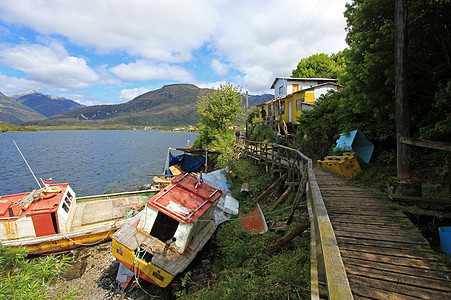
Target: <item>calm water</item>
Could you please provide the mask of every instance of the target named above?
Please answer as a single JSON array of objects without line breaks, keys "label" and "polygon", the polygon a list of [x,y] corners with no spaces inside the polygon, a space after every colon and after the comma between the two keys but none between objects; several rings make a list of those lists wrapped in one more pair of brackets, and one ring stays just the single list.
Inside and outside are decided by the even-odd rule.
[{"label": "calm water", "polygon": [[14,145],[14,139],[37,178],[47,179],[51,177],[54,183],[68,182],[74,190],[78,196],[83,196],[131,190],[135,190],[140,186],[150,183],[154,174],[161,174],[166,160],[168,147],[186,147],[187,140],[194,141],[198,133],[175,133],[147,130],[113,131],[90,130],[86,131],[49,131],[27,132],[9,132],[0,134],[0,195],[24,192],[37,188],[37,184],[19,153]]}]

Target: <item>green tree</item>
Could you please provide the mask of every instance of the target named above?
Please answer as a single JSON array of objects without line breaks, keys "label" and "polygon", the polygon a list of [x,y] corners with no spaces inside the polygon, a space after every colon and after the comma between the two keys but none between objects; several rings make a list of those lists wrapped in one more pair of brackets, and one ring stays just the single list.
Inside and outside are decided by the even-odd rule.
[{"label": "green tree", "polygon": [[242,110],[241,106],[242,102],[241,88],[238,86],[233,86],[229,81],[224,84],[221,84],[219,88],[212,90],[206,94],[202,94],[200,95],[196,104],[197,114],[201,123],[213,129],[222,130],[227,127],[233,125],[238,119]]},{"label": "green tree", "polygon": [[[338,75],[344,87],[339,94],[329,95],[316,105],[315,112],[303,113],[300,119],[300,126],[310,139],[302,142],[318,147],[329,145],[331,138],[341,132],[359,129],[375,144],[377,150],[395,150],[395,110],[394,87],[394,0],[356,0],[348,4],[345,12],[348,48],[343,51],[340,56],[333,58],[345,67]],[[408,5],[408,95],[410,104],[411,134],[414,137],[443,141],[450,141],[451,119],[450,93],[451,89],[451,4],[449,0],[409,0]]]},{"label": "green tree", "polygon": [[[394,0],[355,0],[346,7],[345,15],[347,22],[347,42],[350,50],[346,51],[346,69],[344,73],[345,95],[342,103],[344,107],[342,119],[348,123],[345,127],[363,130],[368,137],[385,148],[395,146],[394,57]],[[445,134],[443,121],[449,116],[449,102],[445,101],[443,92],[449,84],[451,77],[451,17],[451,5],[449,0],[410,0],[408,4],[408,79],[408,95],[410,104],[411,136],[444,140],[450,137]],[[441,131],[433,130],[440,127]]]},{"label": "green tree", "polygon": [[197,148],[208,147],[215,138],[216,135],[225,133],[228,127],[233,125],[239,120],[242,109],[241,105],[242,101],[241,88],[238,86],[233,86],[230,82],[222,83],[218,89],[213,89],[207,93],[200,94],[196,103],[197,113],[200,123],[199,122],[200,134],[193,145]]},{"label": "green tree", "polygon": [[307,58],[303,58],[298,64],[296,69],[292,71],[291,77],[304,78],[338,78],[339,74],[343,70],[344,62],[344,58],[342,52],[338,52],[340,53],[329,55],[323,53],[315,54]]}]

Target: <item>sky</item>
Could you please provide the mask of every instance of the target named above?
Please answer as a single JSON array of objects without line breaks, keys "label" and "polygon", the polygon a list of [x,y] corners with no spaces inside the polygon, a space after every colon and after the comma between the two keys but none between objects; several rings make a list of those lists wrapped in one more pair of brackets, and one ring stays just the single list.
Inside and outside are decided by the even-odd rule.
[{"label": "sky", "polygon": [[188,83],[203,88],[218,88],[221,83],[230,82],[251,94],[274,93],[270,86],[276,77],[289,77],[301,59],[317,53],[336,53],[346,48],[344,11],[347,0],[13,0],[0,0],[0,92],[8,96],[33,90],[46,94],[65,97],[86,105],[111,104],[124,103],[145,92],[158,89],[169,84]]}]

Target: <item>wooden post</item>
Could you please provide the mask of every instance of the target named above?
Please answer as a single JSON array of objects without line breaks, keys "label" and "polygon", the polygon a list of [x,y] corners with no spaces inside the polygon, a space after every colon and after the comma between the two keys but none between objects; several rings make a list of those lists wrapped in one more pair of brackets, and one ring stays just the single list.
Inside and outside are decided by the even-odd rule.
[{"label": "wooden post", "polygon": [[257,203],[269,195],[286,177],[287,174],[284,174],[281,176],[269,187],[261,194],[260,194],[254,202],[255,205]]},{"label": "wooden post", "polygon": [[287,225],[291,224],[296,209],[299,205],[301,199],[304,194],[306,189],[307,177],[308,177],[306,168],[305,170],[304,168],[304,174],[300,184],[298,188],[298,191],[293,202],[291,210],[288,218],[286,223]]},{"label": "wooden post", "polygon": [[249,96],[248,95],[248,91],[246,91],[246,97],[245,110],[246,117],[247,115],[249,106],[248,105],[248,100]]},{"label": "wooden post", "polygon": [[307,229],[308,229],[310,225],[309,218],[305,217],[301,219],[301,220],[291,232],[290,232],[282,238],[275,244],[270,247],[271,252],[272,251],[277,251],[281,249],[292,240],[297,236],[301,234]]},{"label": "wooden post", "polygon": [[395,5],[395,92],[396,114],[396,126],[397,148],[397,177],[402,180],[410,178],[410,150],[408,145],[400,143],[400,137],[410,137],[409,128],[409,109],[407,91],[407,15],[407,9],[406,0],[396,0]]},{"label": "wooden post", "polygon": [[287,196],[291,191],[292,187],[290,185],[288,188],[279,198],[270,209],[269,212],[273,211]]}]

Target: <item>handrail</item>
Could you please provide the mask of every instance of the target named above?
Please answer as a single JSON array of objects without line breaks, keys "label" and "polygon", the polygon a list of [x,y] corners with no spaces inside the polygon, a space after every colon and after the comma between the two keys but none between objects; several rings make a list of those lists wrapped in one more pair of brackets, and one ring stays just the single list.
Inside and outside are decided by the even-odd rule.
[{"label": "handrail", "polygon": [[[333,228],[328,215],[313,169],[312,160],[298,150],[276,144],[250,141],[246,140],[244,150],[245,154],[254,158],[270,161],[274,164],[296,170],[300,176],[307,176],[307,193],[306,191],[308,209],[311,226],[311,299],[320,299],[320,284],[326,284],[329,299],[353,299],[352,294]],[[307,173],[304,175],[304,166],[307,165]]]}]

